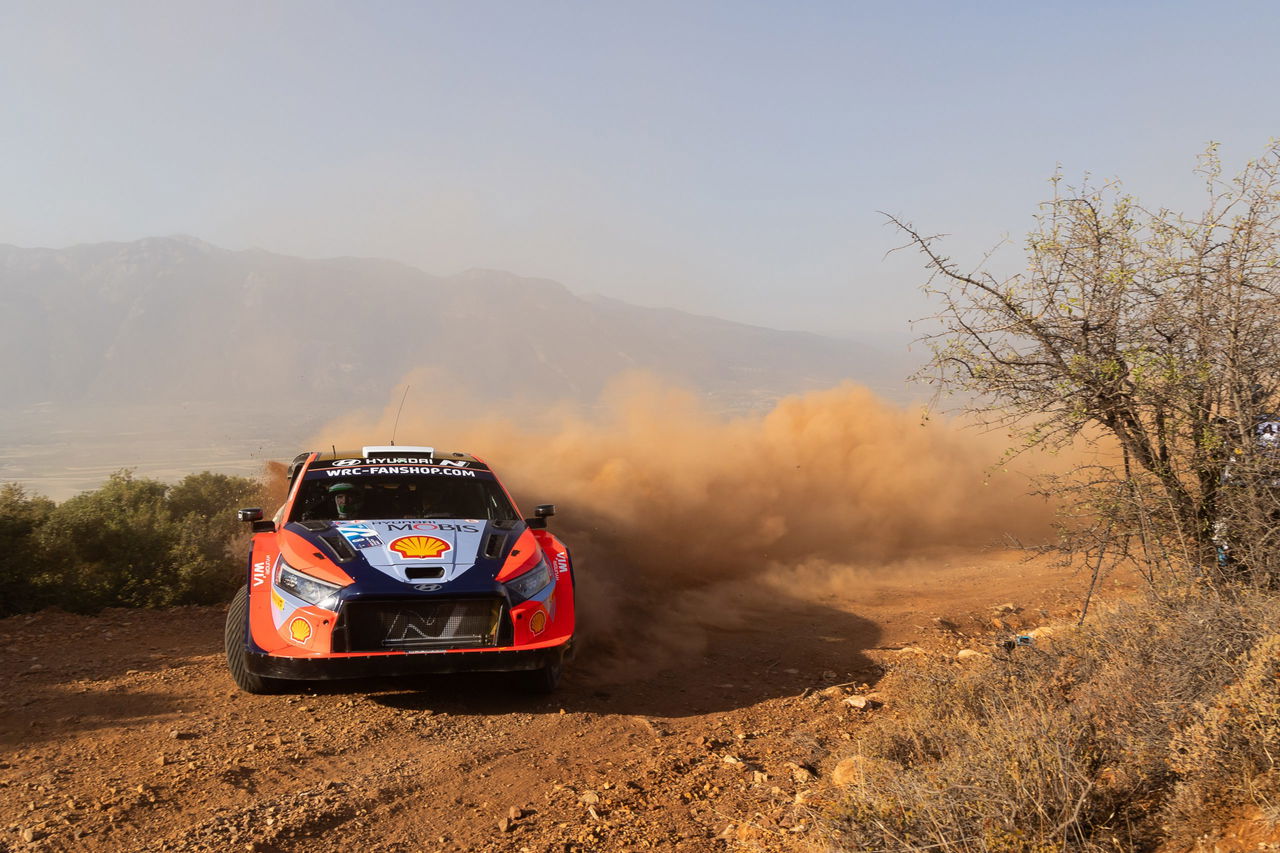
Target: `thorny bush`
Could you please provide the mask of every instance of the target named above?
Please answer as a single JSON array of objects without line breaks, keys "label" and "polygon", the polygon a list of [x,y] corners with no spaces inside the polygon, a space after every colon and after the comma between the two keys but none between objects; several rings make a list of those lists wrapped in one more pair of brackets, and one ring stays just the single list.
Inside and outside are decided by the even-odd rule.
[{"label": "thorny bush", "polygon": [[1191,841],[1213,804],[1274,798],[1273,759],[1280,718],[1276,687],[1280,602],[1255,592],[1235,597],[1189,596],[1183,601],[1120,605],[1084,626],[1034,646],[998,651],[980,664],[935,656],[900,665],[886,682],[897,713],[883,715],[859,743],[864,777],[839,806],[837,838],[842,849],[971,851],[1154,850],[1162,841]]},{"label": "thorny bush", "polygon": [[933,345],[933,359],[920,375],[941,393],[960,393],[965,411],[1010,433],[1013,454],[1032,448],[1092,448],[1095,457],[1068,474],[1044,481],[1041,488],[1069,509],[1064,542],[1071,551],[1091,554],[1100,570],[1109,561],[1128,560],[1152,577],[1174,574],[1174,585],[1202,576],[1216,583],[1280,587],[1280,554],[1275,536],[1280,513],[1280,281],[1280,141],[1228,180],[1212,146],[1198,168],[1207,188],[1204,208],[1191,216],[1145,206],[1114,184],[1070,189],[1055,175],[1052,198],[1044,203],[1025,245],[1026,267],[1012,276],[963,267],[940,252],[940,241],[891,216],[923,256],[931,276],[925,288],[942,306],[925,338]]}]

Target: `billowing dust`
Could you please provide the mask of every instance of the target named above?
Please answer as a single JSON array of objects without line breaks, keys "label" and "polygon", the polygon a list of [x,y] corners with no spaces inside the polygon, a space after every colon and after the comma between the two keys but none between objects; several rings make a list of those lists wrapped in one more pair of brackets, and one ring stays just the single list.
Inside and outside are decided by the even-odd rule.
[{"label": "billowing dust", "polygon": [[[557,504],[551,529],[571,547],[579,590],[579,618],[590,667],[632,673],[700,652],[708,629],[733,626],[747,615],[838,593],[874,572],[893,572],[919,559],[994,544],[1010,536],[1033,541],[1049,535],[1051,513],[1044,503],[1028,496],[1025,476],[989,469],[1004,447],[997,439],[936,419],[922,425],[919,413],[892,406],[864,388],[850,385],[783,399],[766,414],[728,419],[711,414],[692,395],[641,374],[616,380],[590,414],[562,408],[528,415],[451,418],[439,398],[409,394],[396,429],[397,443],[471,452],[491,462],[527,515],[537,503]],[[315,447],[385,444],[397,417],[398,398],[382,414],[342,417],[313,438]],[[816,583],[813,565],[827,567]]]}]

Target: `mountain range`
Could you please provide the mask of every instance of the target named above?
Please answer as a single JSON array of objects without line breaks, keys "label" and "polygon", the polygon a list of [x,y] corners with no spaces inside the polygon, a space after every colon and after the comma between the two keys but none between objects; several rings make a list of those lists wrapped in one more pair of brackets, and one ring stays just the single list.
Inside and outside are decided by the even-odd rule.
[{"label": "mountain range", "polygon": [[434,383],[484,401],[522,396],[590,401],[615,374],[643,368],[709,396],[729,409],[850,378],[883,387],[901,384],[893,361],[866,344],[801,332],[774,330],[666,309],[641,307],[605,297],[577,295],[557,282],[482,269],[441,277],[398,262],[366,258],[302,259],[259,250],[231,251],[185,236],[45,249],[0,245],[0,357],[8,367],[0,375],[0,391],[11,406],[37,403],[127,406],[197,401],[216,404],[284,404],[312,411],[382,403],[409,371],[426,371]]}]

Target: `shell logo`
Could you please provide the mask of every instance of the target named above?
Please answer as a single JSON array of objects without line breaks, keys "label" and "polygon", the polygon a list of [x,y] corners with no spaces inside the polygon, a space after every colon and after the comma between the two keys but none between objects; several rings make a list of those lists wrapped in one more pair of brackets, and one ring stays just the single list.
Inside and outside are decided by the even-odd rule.
[{"label": "shell logo", "polygon": [[312,636],[312,627],[308,621],[300,617],[296,617],[290,622],[289,627],[290,635],[295,642],[302,644],[306,642]]},{"label": "shell logo", "polygon": [[428,559],[441,557],[453,548],[449,543],[436,537],[419,535],[399,538],[390,543],[389,548],[406,559]]}]

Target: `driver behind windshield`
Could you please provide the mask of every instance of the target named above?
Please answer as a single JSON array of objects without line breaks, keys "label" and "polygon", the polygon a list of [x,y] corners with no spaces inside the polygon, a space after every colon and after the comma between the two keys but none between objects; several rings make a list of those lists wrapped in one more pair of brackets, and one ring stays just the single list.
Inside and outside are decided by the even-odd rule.
[{"label": "driver behind windshield", "polygon": [[389,476],[385,477],[365,477],[360,481],[350,479],[321,481],[311,480],[304,484],[292,518],[301,521],[316,520],[335,521],[432,518],[452,518],[500,520],[517,520],[517,514],[499,485],[493,480]]},{"label": "driver behind windshield", "polygon": [[346,482],[340,482],[331,485],[327,490],[333,497],[337,519],[352,519],[356,517],[361,503],[360,496],[354,485]]}]

